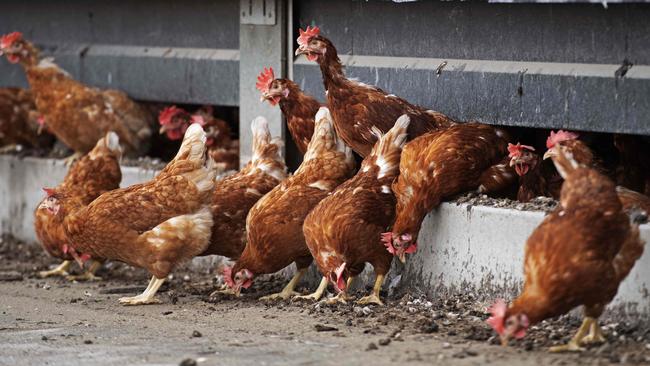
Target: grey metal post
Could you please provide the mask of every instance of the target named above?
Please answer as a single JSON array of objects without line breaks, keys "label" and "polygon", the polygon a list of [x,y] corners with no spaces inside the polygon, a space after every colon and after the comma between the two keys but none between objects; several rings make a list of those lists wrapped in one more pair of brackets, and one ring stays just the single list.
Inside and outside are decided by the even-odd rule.
[{"label": "grey metal post", "polygon": [[240,132],[240,164],[244,164],[250,160],[252,138],[250,128],[250,123],[255,117],[262,115],[268,119],[272,135],[285,138],[281,112],[278,107],[273,107],[266,103],[260,102],[260,94],[255,85],[257,76],[264,67],[273,67],[276,77],[283,77],[286,73],[286,2],[282,0],[240,0],[240,76],[239,80]]}]

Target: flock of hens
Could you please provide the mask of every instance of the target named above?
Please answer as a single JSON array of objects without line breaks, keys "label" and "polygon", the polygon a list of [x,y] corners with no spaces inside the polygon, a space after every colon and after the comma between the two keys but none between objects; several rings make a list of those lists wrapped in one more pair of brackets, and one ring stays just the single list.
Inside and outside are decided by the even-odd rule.
[{"label": "flock of hens", "polygon": [[[264,69],[256,83],[263,100],[281,108],[293,140],[304,157],[301,166],[292,174],[287,173],[280,140],[271,137],[266,119],[258,116],[253,122],[252,160],[235,174],[216,180],[218,170],[238,168],[238,141],[231,140],[228,126],[205,107],[193,114],[176,107],[168,107],[158,114],[160,133],[182,142],[176,157],[151,181],[120,189],[121,174],[119,162],[123,152],[136,156],[146,153],[155,123],[146,109],[119,91],[94,89],[77,82],[50,60],[39,56],[38,50],[17,31],[1,38],[0,50],[11,62],[23,65],[32,90],[4,89],[0,101],[0,141],[3,145],[20,144],[39,147],[49,132],[75,152],[72,165],[60,186],[45,189],[46,196],[35,211],[35,230],[46,252],[65,261],[41,276],[65,275],[74,259],[87,270],[71,279],[90,279],[105,260],[115,260],[146,269],[153,275],[148,287],[138,296],[120,298],[120,304],[131,305],[157,303],[156,292],[176,265],[195,256],[222,255],[236,262],[223,272],[225,284],[219,291],[237,296],[261,274],[274,273],[295,262],[298,271],[281,292],[262,299],[286,299],[299,295],[293,290],[313,260],[324,277],[314,294],[297,297],[319,301],[331,283],[337,295],[326,300],[333,303],[353,300],[346,290],[369,262],[377,275],[372,292],[356,302],[383,305],[379,293],[394,256],[405,263],[408,254],[416,252],[418,234],[425,215],[447,198],[470,190],[527,201],[540,195],[559,199],[559,204],[529,237],[525,249],[525,285],[519,297],[509,304],[499,299],[490,309],[489,323],[506,345],[511,338],[522,338],[531,325],[583,305],[584,322],[572,340],[553,351],[578,351],[588,343],[605,341],[597,320],[643,252],[638,225],[646,220],[645,211],[650,210],[650,164],[641,154],[645,141],[632,136],[615,135],[619,156],[616,170],[606,168],[579,135],[566,131],[550,132],[542,159],[533,147],[513,142],[506,131],[478,122],[460,123],[438,112],[425,109],[380,89],[346,78],[334,45],[313,26],[299,32],[297,53],[319,64],[327,93],[325,106],[306,94],[291,80],[275,78],[272,69]],[[355,153],[363,158],[358,170]]]}]

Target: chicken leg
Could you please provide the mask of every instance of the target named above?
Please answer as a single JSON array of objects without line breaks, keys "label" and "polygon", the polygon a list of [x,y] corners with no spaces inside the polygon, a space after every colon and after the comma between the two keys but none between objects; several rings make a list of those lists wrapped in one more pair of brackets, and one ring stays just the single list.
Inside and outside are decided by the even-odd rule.
[{"label": "chicken leg", "polygon": [[371,294],[362,298],[357,301],[357,304],[363,305],[366,304],[371,304],[384,305],[380,298],[380,291],[384,281],[385,275],[383,274],[377,274],[376,277],[374,286]]},{"label": "chicken leg", "polygon": [[606,342],[606,339],[599,324],[598,323],[598,319],[594,318],[593,322],[592,322],[590,327],[589,334],[582,339],[582,344],[598,344]]},{"label": "chicken leg", "polygon": [[142,294],[132,297],[124,297],[119,299],[120,304],[127,305],[137,305],[154,304],[161,303],[159,299],[154,296],[162,284],[164,283],[165,279],[159,279],[154,276],[153,275],[148,286]]},{"label": "chicken leg", "polygon": [[89,268],[82,273],[84,274],[78,275],[69,275],[65,278],[72,281],[101,281],[102,278],[94,275],[101,267],[102,263],[98,261],[93,260]]},{"label": "chicken leg", "polygon": [[323,277],[317,289],[314,293],[307,295],[301,296],[297,296],[292,299],[292,301],[297,300],[307,300],[318,301],[322,297],[326,290],[329,283],[328,279],[327,277]]},{"label": "chicken leg", "polygon": [[346,283],[346,289],[342,291],[341,291],[335,296],[326,300],[325,301],[326,304],[333,305],[337,303],[347,304],[347,301],[353,300],[355,298],[354,297],[347,294],[347,290],[351,285],[355,277],[349,277]]},{"label": "chicken leg", "polygon": [[43,278],[54,276],[67,276],[69,275],[68,271],[70,266],[72,262],[73,261],[65,260],[60,265],[55,268],[51,270],[45,271],[40,271],[39,274],[40,277]]},{"label": "chicken leg", "polygon": [[307,268],[298,269],[298,270],[290,281],[280,293],[272,294],[265,296],[261,297],[259,300],[263,301],[276,300],[280,299],[285,300],[289,299],[293,296],[300,295],[294,289],[304,274],[307,270]]},{"label": "chicken leg", "polygon": [[581,345],[591,328],[593,322],[597,322],[597,319],[591,317],[585,316],[582,324],[572,339],[565,345],[551,347],[549,350],[551,352],[581,352],[585,350],[581,346]]}]

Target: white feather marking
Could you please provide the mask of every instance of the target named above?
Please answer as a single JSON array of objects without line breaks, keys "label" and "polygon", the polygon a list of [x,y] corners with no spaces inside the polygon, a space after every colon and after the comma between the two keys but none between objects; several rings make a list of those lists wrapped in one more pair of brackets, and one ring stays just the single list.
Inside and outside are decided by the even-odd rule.
[{"label": "white feather marking", "polygon": [[247,187],[246,192],[249,193],[260,196],[263,195],[256,189],[252,188],[248,188]]},{"label": "white feather marking", "polygon": [[390,194],[392,193],[391,189],[388,185],[385,185],[381,186],[381,192],[386,194]]},{"label": "white feather marking", "polygon": [[318,181],[308,185],[308,187],[315,188],[319,189],[323,191],[329,191],[330,189],[329,185],[324,181]]}]

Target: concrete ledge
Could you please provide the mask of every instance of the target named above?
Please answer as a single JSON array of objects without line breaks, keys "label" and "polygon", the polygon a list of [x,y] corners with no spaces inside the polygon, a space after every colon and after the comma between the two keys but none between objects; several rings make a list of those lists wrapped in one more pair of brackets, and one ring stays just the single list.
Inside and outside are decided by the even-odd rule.
[{"label": "concrete ledge", "polygon": [[[529,212],[464,204],[444,203],[438,209],[431,212],[424,221],[420,235],[418,252],[410,257],[405,269],[395,264],[386,286],[418,290],[432,296],[438,294],[471,291],[482,298],[493,298],[497,296],[511,297],[517,293],[523,279],[524,244],[531,233],[544,217],[544,212]],[[31,158],[20,159],[6,155],[0,157],[0,229],[28,242],[36,242],[33,227],[33,211],[43,195],[40,187],[56,185],[65,176],[65,169],[61,161]],[[650,250],[647,250],[620,288],[619,293],[610,307],[610,312],[616,315],[650,318]],[[123,187],[150,179],[155,175],[155,171],[123,166]],[[193,260],[190,266],[199,270],[210,270],[224,259],[212,256]],[[642,225],[641,234],[645,242],[650,242],[650,225]],[[371,272],[367,268],[359,284],[369,284]],[[317,272],[312,270],[308,280],[314,286],[318,280]],[[292,265],[284,274],[288,275],[293,271]]]}]

